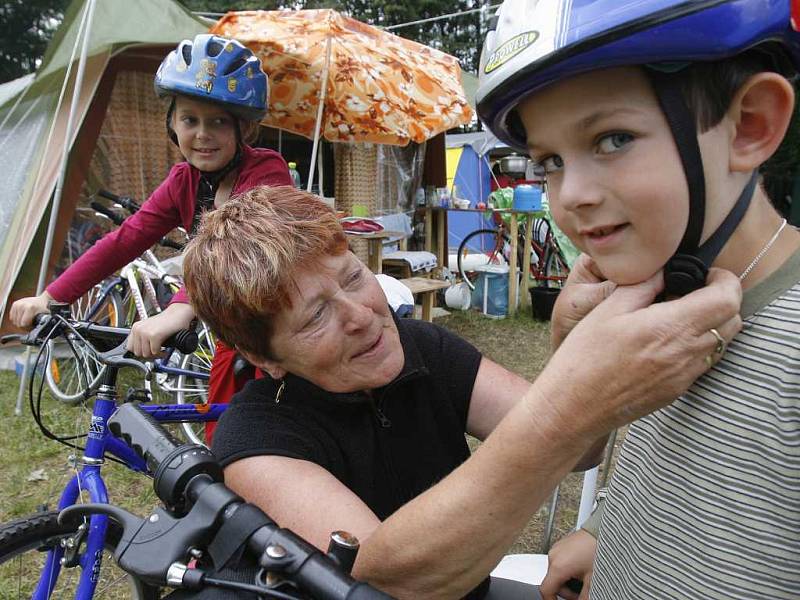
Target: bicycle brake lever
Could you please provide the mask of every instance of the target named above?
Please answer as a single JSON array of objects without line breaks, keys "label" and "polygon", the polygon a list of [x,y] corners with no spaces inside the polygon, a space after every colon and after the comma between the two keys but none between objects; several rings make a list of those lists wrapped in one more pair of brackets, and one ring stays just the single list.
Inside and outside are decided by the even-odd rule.
[{"label": "bicycle brake lever", "polygon": [[127,356],[128,352],[126,347],[127,341],[123,341],[120,345],[112,349],[97,355],[99,361],[105,364],[117,367],[132,367],[144,372],[145,376],[149,378],[151,370],[150,366]]},{"label": "bicycle brake lever", "polygon": [[124,529],[123,538],[126,537],[126,533],[132,531],[138,531],[144,522],[144,520],[122,508],[113,505],[102,503],[89,503],[69,506],[61,511],[58,516],[58,523],[63,524],[76,521],[84,517],[90,516],[94,514],[105,514],[119,524]]},{"label": "bicycle brake lever", "polygon": [[95,514],[104,514],[120,525],[123,530],[114,552],[115,561],[125,570],[138,576],[146,583],[161,585],[166,583],[167,571],[170,565],[177,560],[184,559],[188,548],[193,546],[192,542],[199,537],[193,530],[182,525],[181,520],[173,518],[163,508],[156,508],[149,517],[143,519],[117,506],[103,503],[91,503],[70,506],[61,511],[58,517],[59,523],[64,523]]}]

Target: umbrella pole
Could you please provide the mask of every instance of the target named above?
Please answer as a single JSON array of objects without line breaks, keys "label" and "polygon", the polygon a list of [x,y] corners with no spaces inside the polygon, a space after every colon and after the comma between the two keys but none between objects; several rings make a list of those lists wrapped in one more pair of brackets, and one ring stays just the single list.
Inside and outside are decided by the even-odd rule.
[{"label": "umbrella pole", "polygon": [[[89,0],[86,9],[86,20],[78,66],[73,92],[72,101],[65,129],[65,138],[60,167],[59,176],[53,198],[43,254],[37,285],[37,295],[41,294],[45,286],[49,261],[65,178],[75,116],[80,96],[88,52],[90,35],[94,13],[95,0]],[[27,348],[15,409],[15,415],[20,415],[22,411],[22,403],[24,392],[30,372],[30,352]],[[76,45],[80,36],[80,30],[76,39]]]},{"label": "umbrella pole", "polygon": [[[314,176],[318,150],[320,139],[320,134],[328,79],[331,54],[332,37],[329,35],[326,42],[326,57],[322,75],[321,89],[316,121],[310,168],[307,186],[307,192],[311,191]],[[320,188],[320,196],[323,192]]]}]

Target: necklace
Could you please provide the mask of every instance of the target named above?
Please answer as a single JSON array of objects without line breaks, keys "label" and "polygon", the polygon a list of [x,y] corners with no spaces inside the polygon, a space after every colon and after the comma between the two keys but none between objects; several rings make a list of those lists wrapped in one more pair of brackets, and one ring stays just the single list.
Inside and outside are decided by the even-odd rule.
[{"label": "necklace", "polygon": [[755,267],[775,242],[787,224],[787,221],[784,217],[778,229],[775,233],[747,267],[739,276],[740,281],[743,281]]}]

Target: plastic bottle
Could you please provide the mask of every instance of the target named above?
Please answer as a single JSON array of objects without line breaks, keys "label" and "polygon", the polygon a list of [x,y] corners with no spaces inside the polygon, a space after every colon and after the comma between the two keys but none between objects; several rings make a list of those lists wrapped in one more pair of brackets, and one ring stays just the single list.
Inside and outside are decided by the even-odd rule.
[{"label": "plastic bottle", "polygon": [[290,175],[293,181],[296,188],[301,188],[302,186],[301,182],[300,175],[296,168],[297,166],[295,162],[289,162],[288,165]]}]

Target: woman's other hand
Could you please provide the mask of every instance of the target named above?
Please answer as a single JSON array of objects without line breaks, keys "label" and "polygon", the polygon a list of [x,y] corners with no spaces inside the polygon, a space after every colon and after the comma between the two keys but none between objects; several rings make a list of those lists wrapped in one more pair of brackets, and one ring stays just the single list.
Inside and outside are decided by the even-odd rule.
[{"label": "woman's other hand", "polygon": [[[559,597],[569,600],[588,600],[589,594],[589,588],[597,545],[596,539],[589,533],[583,530],[578,530],[556,543],[548,554],[548,571],[539,588],[543,600],[555,600]],[[571,579],[579,580],[584,583],[579,595],[564,584]]]},{"label": "woman's other hand", "polygon": [[643,283],[631,286],[619,286],[599,305],[580,321],[563,341],[534,386],[542,390],[561,390],[549,400],[552,408],[561,413],[565,432],[596,433],[597,437],[667,405],[688,389],[691,384],[722,357],[715,350],[719,341],[710,331],[713,327],[728,343],[741,329],[740,309],[742,294],[739,279],[727,270],[710,269],[706,286],[679,299],[653,304],[655,297],[663,288],[663,279],[660,273]]},{"label": "woman's other hand", "polygon": [[595,262],[587,254],[581,254],[573,265],[565,286],[559,295],[554,308],[551,320],[551,346],[553,350],[557,349],[570,331],[587,315],[613,292],[617,285],[607,280],[600,271]]},{"label": "woman's other hand", "polygon": [[39,295],[30,297],[22,298],[13,303],[9,315],[9,319],[14,326],[24,329],[29,329],[33,322],[34,317],[38,314],[45,313],[49,313],[49,303],[55,301],[46,290]]},{"label": "woman's other hand", "polygon": [[126,346],[127,350],[144,359],[154,358],[160,355],[162,346],[165,340],[182,329],[187,329],[196,315],[189,304],[179,303],[172,303],[163,312],[133,324]]}]

